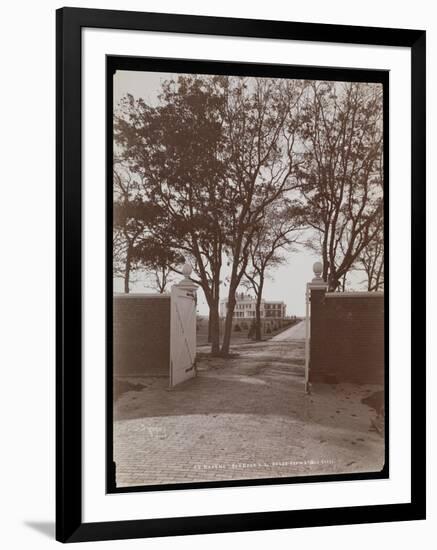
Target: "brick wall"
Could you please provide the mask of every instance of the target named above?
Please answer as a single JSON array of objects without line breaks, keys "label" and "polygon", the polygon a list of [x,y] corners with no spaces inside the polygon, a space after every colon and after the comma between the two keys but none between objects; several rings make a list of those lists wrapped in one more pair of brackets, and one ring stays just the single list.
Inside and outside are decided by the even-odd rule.
[{"label": "brick wall", "polygon": [[382,384],[384,380],[384,298],[383,293],[326,293],[322,289],[312,290],[311,291],[311,330],[310,353],[310,382],[345,382]]},{"label": "brick wall", "polygon": [[169,375],[170,312],[170,296],[148,295],[131,295],[114,296],[113,305],[113,371],[115,376],[132,376]]}]

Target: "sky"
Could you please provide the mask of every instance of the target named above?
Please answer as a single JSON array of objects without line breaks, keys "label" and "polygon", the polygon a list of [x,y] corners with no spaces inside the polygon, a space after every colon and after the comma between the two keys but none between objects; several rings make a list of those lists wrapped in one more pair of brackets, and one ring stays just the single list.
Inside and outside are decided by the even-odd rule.
[{"label": "sky", "polygon": [[[271,272],[270,279],[266,280],[263,296],[265,300],[277,300],[284,301],[287,307],[286,311],[287,315],[305,316],[305,301],[306,283],[310,282],[314,276],[312,269],[313,262],[320,260],[317,256],[302,247],[302,250],[287,255],[287,263]],[[208,308],[203,291],[199,288],[198,295],[198,313],[201,315],[208,315]],[[145,286],[143,281],[140,280],[135,282],[131,286],[131,292],[147,293],[152,291]],[[114,280],[114,292],[123,292],[123,282],[120,278]],[[225,298],[227,289],[224,287],[220,297]],[[175,283],[183,277],[176,276]]]},{"label": "sky", "polygon": [[[322,260],[315,252],[301,246],[292,252],[284,253],[285,263],[270,272],[270,277],[266,281],[263,296],[264,300],[279,300],[284,301],[287,307],[287,315],[305,316],[305,302],[306,284],[311,281],[314,276],[312,267],[314,262]],[[140,71],[123,71],[117,70],[114,76],[113,98],[115,107],[123,96],[129,93],[137,99],[141,97],[150,105],[156,105],[158,95],[162,82],[176,76],[175,74]],[[208,307],[203,292],[199,288],[198,297],[198,314],[203,315],[208,315]],[[131,292],[152,292],[141,280],[131,284]],[[123,292],[123,281],[119,279],[114,279],[114,292]],[[224,287],[219,298],[225,298],[228,290]]]},{"label": "sky", "polygon": [[158,72],[134,71],[117,70],[114,75],[113,88],[113,92],[114,108],[123,96],[129,93],[136,98],[142,97],[148,104],[155,105],[157,102],[157,97],[161,87],[161,83],[176,76],[175,74]]}]

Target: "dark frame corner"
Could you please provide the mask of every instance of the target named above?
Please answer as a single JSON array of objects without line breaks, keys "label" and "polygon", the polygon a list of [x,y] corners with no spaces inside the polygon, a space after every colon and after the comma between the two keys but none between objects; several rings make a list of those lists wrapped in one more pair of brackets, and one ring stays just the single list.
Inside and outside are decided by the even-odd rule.
[{"label": "dark frame corner", "polygon": [[[424,519],[426,514],[426,490],[425,315],[425,176],[426,32],[421,30],[413,30],[195,16],[73,8],[60,8],[56,14],[56,134],[57,225],[56,264],[57,272],[56,355],[56,540],[70,542],[151,537],[334,525],[399,521]],[[82,523],[81,410],[81,352],[82,348],[81,225],[81,30],[86,27],[216,35],[405,47],[411,48],[412,94],[412,163],[411,167],[412,185],[412,350],[411,362],[415,365],[412,371],[412,449],[411,464],[412,496],[411,503],[323,509],[233,514],[224,515],[90,523]]]}]

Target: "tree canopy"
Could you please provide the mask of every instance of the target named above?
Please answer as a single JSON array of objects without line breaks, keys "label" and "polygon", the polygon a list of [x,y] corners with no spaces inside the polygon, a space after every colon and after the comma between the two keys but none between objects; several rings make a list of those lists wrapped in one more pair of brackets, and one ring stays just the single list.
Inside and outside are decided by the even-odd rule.
[{"label": "tree canopy", "polygon": [[[352,270],[362,269],[373,281],[369,288],[381,288],[383,277],[373,282],[383,259],[383,158],[382,86],[377,84],[310,81],[264,78],[202,75],[180,75],[163,82],[156,104],[150,105],[142,98],[127,94],[114,111],[114,272],[125,277],[125,290],[129,291],[130,272],[142,268],[152,276],[152,285],[160,292],[164,292],[172,272],[178,272],[184,258],[193,264],[193,280],[202,287],[209,309],[212,352],[227,354],[229,350],[236,291],[244,280],[249,280],[261,297],[266,272],[278,262],[297,229],[305,229],[307,246],[313,247],[322,256],[325,277],[334,291]],[[228,307],[221,349],[219,335],[219,301],[226,290]],[[223,280],[224,269],[227,273],[225,286]]]}]

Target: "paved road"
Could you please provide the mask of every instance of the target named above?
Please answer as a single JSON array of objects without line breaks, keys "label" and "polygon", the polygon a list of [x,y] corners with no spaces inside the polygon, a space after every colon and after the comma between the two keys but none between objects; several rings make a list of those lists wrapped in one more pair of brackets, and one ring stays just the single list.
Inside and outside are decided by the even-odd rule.
[{"label": "paved road", "polygon": [[305,340],[305,321],[302,321],[292,326],[286,330],[275,336],[270,341],[276,341],[299,340]]},{"label": "paved road", "polygon": [[304,349],[304,323],[299,323],[273,339],[262,342],[233,345],[231,358],[213,357],[207,353],[198,353],[197,376],[169,391],[167,378],[147,378],[126,380],[132,385],[116,401],[114,409],[114,456],[117,466],[117,483],[118,487],[194,482],[277,477],[346,472],[375,471],[381,468],[384,458],[383,438],[368,431],[370,425],[369,408],[360,402],[368,393],[365,388],[334,388],[327,386],[307,395],[303,389]]}]

